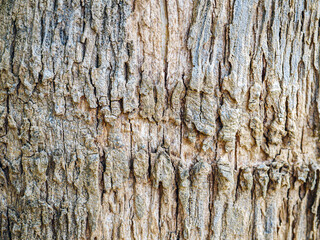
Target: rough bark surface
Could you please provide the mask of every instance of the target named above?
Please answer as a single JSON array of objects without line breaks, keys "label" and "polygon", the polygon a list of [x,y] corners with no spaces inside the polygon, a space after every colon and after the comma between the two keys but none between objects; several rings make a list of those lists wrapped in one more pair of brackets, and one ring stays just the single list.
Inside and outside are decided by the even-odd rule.
[{"label": "rough bark surface", "polygon": [[224,239],[320,239],[320,166],[319,144],[320,130],[319,56],[320,50],[320,0],[45,0],[0,0],[0,239]]}]

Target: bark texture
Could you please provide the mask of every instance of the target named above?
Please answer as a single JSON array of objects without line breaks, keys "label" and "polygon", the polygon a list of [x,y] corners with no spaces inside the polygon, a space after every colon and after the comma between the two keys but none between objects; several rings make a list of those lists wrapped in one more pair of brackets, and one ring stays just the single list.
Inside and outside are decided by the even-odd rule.
[{"label": "bark texture", "polygon": [[267,239],[320,239],[320,166],[319,143],[320,131],[319,59],[320,48],[320,0],[55,0],[0,0],[0,239],[190,239]]}]

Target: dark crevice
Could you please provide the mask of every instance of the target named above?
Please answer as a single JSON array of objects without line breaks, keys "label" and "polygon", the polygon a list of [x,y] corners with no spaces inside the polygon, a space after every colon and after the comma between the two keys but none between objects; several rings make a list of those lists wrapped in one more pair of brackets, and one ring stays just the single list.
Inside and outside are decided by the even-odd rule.
[{"label": "dark crevice", "polygon": [[12,42],[10,49],[10,59],[11,71],[14,75],[15,74],[14,67],[15,48],[17,36],[17,30],[16,21],[15,19],[12,23],[13,30],[12,31],[12,36],[13,34],[12,39],[13,39]]},{"label": "dark crevice", "polygon": [[[173,165],[175,174],[175,183],[176,191],[175,189],[176,197],[176,209],[175,224],[176,224],[175,227],[176,231],[177,231],[179,224],[179,215],[180,217],[179,210],[179,181],[178,172],[177,168]],[[178,236],[178,233],[177,234]]]},{"label": "dark crevice", "polygon": [[11,223],[10,225],[9,213],[9,209],[8,207],[6,212],[7,216],[7,220],[8,224],[7,223],[8,236],[10,240],[12,239],[11,228],[10,230],[11,226],[10,227]]}]

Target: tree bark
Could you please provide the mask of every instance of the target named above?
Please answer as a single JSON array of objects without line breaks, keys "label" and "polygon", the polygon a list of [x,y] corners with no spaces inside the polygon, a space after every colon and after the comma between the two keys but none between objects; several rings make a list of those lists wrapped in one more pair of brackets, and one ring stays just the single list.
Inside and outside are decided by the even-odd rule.
[{"label": "tree bark", "polygon": [[320,0],[314,0],[91,0],[0,0],[0,239],[215,239],[320,239],[319,216],[320,182],[319,151],[320,109],[319,80]]}]

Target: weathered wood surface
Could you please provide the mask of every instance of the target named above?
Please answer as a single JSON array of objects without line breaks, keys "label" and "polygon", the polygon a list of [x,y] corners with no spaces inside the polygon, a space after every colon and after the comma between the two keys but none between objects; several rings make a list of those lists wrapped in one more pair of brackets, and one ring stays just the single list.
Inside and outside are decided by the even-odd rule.
[{"label": "weathered wood surface", "polygon": [[319,159],[320,101],[319,88],[320,4],[319,0],[107,0],[0,0],[0,239],[215,239],[320,239],[319,221],[320,177]]}]

